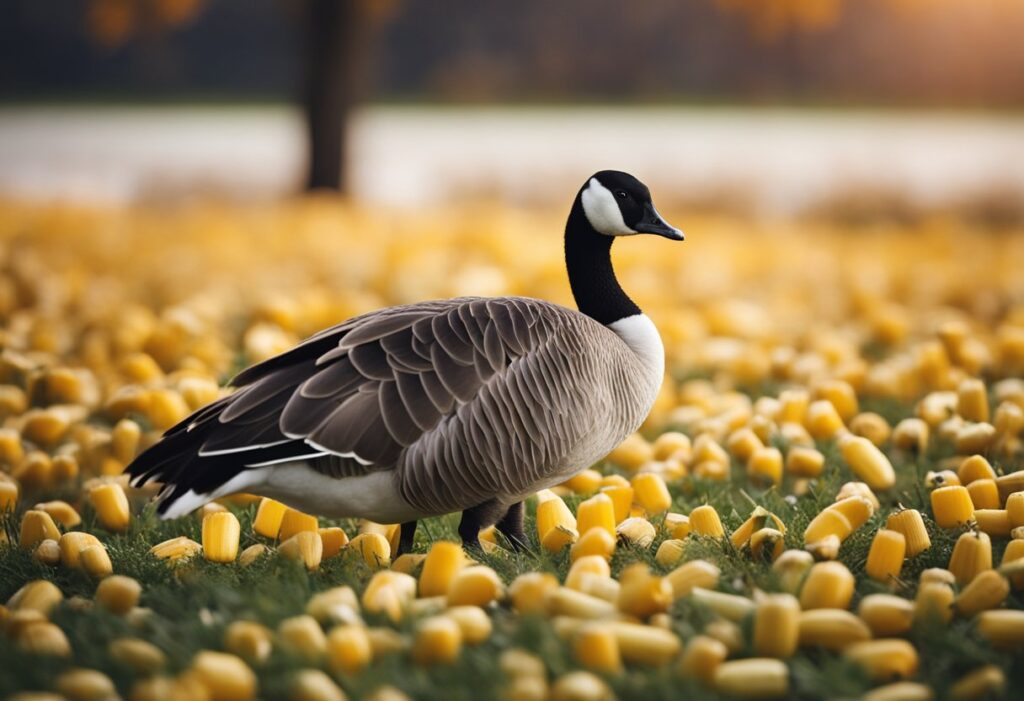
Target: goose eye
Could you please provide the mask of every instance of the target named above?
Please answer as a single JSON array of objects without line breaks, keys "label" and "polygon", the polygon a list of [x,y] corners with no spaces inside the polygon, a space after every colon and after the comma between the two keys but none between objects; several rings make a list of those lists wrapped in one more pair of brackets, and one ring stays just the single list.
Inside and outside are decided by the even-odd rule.
[{"label": "goose eye", "polygon": [[617,190],[615,193],[618,198],[622,199],[626,199],[627,195],[627,193],[623,190]]}]

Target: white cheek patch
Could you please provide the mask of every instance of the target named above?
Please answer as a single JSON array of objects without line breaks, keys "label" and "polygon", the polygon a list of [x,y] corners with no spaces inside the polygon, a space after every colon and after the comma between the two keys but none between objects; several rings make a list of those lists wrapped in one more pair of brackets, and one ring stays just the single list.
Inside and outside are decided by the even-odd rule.
[{"label": "white cheek patch", "polygon": [[584,213],[592,227],[601,234],[612,236],[633,235],[639,233],[626,225],[614,195],[595,178],[591,178],[581,197]]}]

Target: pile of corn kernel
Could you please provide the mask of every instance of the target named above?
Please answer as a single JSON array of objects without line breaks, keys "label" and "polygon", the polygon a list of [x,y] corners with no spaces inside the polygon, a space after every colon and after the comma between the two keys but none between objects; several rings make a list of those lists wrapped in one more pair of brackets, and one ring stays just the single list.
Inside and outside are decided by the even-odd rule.
[{"label": "pile of corn kernel", "polygon": [[[120,471],[163,430],[224,393],[223,380],[243,365],[273,356],[316,330],[368,309],[416,300],[467,294],[525,294],[571,304],[561,260],[560,215],[483,206],[449,212],[385,213],[316,199],[244,209],[210,205],[129,211],[0,204],[0,509],[18,517],[6,550],[23,549],[48,568],[77,568],[97,582],[93,599],[68,598],[47,578],[22,583],[0,611],[2,633],[24,651],[69,661],[47,690],[27,690],[17,699],[259,699],[259,671],[276,649],[288,649],[304,661],[288,687],[294,701],[346,700],[346,682],[386,656],[400,655],[425,668],[456,664],[466,648],[489,642],[498,616],[547,618],[577,667],[554,677],[538,652],[514,647],[498,652],[509,701],[612,699],[623,670],[658,668],[727,696],[782,699],[796,689],[789,661],[808,649],[850,660],[872,680],[869,701],[987,698],[1013,692],[1000,665],[980,665],[938,691],[916,680],[923,660],[906,636],[914,627],[967,619],[992,650],[1024,651],[1024,468],[1024,280],[1012,262],[1024,260],[1024,238],[971,231],[955,221],[931,221],[912,231],[891,227],[846,231],[825,225],[760,224],[705,217],[687,223],[688,243],[625,241],[615,251],[621,282],[657,323],[665,340],[669,373],[648,422],[601,463],[531,500],[531,547],[567,573],[522,572],[507,581],[484,562],[507,552],[492,528],[481,536],[485,554],[476,561],[455,542],[419,542],[419,551],[396,557],[398,526],[363,522],[347,531],[268,499],[240,495],[202,508],[201,543],[182,536],[155,544],[149,552],[173,573],[194,558],[242,569],[265,557],[295,560],[314,576],[327,559],[350,558],[368,571],[364,588],[327,587],[273,630],[255,620],[230,621],[218,646],[199,652],[182,671],[172,671],[165,650],[140,636],[109,640],[107,654],[134,671],[132,686],[120,689],[102,672],[80,666],[65,631],[50,619],[54,610],[102,608],[131,622],[150,619],[143,584],[122,574],[105,541],[130,529],[151,489],[131,490]],[[717,564],[693,554],[695,544],[718,544],[734,557],[769,565],[778,585],[769,591],[723,580]],[[736,519],[686,495],[721,482],[752,495],[750,512]],[[910,586],[900,573],[946,531],[957,535],[946,567],[928,567]],[[833,482],[819,513],[798,532],[786,512],[761,506],[763,495],[782,494],[789,504],[816,498]],[[702,631],[684,638],[673,619],[682,598],[708,615]],[[867,561],[843,564],[843,542],[868,532]],[[861,407],[868,401],[896,401],[904,413],[895,421]],[[255,544],[243,549],[238,509],[252,509]],[[386,701],[408,698],[397,679],[363,698]],[[937,468],[920,478],[897,469],[927,454]],[[899,504],[907,489],[927,495],[918,509]],[[877,582],[879,593],[856,592],[864,577]],[[99,528],[83,530],[86,512]]]}]

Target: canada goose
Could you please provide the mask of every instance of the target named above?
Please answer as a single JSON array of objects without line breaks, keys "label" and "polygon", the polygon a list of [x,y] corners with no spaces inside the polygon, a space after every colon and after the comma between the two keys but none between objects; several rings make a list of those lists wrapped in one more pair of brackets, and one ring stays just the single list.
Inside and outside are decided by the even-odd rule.
[{"label": "canada goose", "polygon": [[332,517],[361,517],[382,523],[402,523],[400,550],[410,549],[417,519],[462,510],[459,533],[467,547],[479,547],[479,529],[494,524],[517,547],[525,543],[522,500],[538,490],[562,482],[605,455],[643,422],[659,390],[664,374],[664,350],[655,326],[618,285],[609,254],[615,237],[646,233],[683,241],[683,234],[660,217],[644,184],[622,171],[600,171],[587,180],[575,198],[565,229],[566,268],[579,312],[534,298],[462,298],[409,304],[366,313],[318,333],[291,350],[242,371],[231,383],[240,390],[199,410],[174,427],[126,468],[137,487],[153,479],[163,483],[158,511],[164,518],[178,517],[220,496],[243,491],[273,498],[302,511]]}]

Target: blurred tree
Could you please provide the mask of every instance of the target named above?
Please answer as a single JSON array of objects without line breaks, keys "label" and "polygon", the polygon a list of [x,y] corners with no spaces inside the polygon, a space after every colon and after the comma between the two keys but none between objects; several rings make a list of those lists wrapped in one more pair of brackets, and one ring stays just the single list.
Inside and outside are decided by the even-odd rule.
[{"label": "blurred tree", "polygon": [[[300,12],[303,26],[304,72],[301,97],[308,135],[308,166],[305,188],[346,191],[346,134],[351,110],[364,93],[367,58],[374,34],[381,23],[393,13],[398,0],[285,0]],[[138,36],[151,38],[163,31],[180,27],[197,18],[206,0],[91,0],[86,16],[89,34],[102,46],[113,50]]]}]

